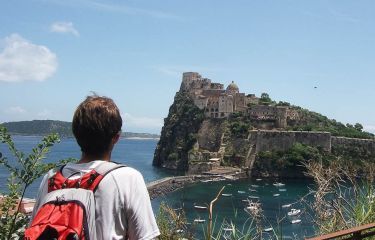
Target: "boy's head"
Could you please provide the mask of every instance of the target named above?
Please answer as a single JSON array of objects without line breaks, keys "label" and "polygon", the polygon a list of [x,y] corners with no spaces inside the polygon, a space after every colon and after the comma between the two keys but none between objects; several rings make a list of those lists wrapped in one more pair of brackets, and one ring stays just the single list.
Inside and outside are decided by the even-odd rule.
[{"label": "boy's head", "polygon": [[122,119],[118,108],[112,99],[95,95],[89,96],[77,107],[73,117],[72,126],[73,133],[83,153],[95,156],[102,155],[110,150],[114,137],[118,135],[121,131],[122,123]]}]

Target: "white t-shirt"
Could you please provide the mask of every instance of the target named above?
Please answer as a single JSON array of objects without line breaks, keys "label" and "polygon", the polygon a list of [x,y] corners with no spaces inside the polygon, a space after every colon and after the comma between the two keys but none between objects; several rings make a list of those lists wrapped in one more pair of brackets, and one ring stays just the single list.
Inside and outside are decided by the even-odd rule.
[{"label": "white t-shirt", "polygon": [[[110,239],[116,240],[125,239],[127,234],[129,240],[144,240],[153,239],[160,234],[152,209],[148,192],[142,176],[138,171],[130,167],[123,167],[114,170],[109,173],[101,180],[95,193],[95,211],[97,234],[97,238],[105,240]],[[77,172],[82,174],[74,175],[71,179],[77,178],[84,174],[89,172],[104,161],[97,160],[92,162],[79,164],[69,163],[63,168],[63,172],[64,177],[68,177]],[[38,209],[39,203],[48,192],[48,176],[54,175],[50,171],[43,179],[38,193],[37,200],[34,210]],[[37,213],[34,211],[32,217]]]}]

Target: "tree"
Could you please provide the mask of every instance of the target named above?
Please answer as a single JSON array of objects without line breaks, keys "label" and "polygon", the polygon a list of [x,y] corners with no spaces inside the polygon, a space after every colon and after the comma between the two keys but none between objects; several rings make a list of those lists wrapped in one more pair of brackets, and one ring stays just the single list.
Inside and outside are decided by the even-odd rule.
[{"label": "tree", "polygon": [[0,165],[3,165],[9,172],[7,195],[3,197],[2,201],[0,204],[1,221],[0,228],[0,236],[8,236],[4,239],[23,239],[23,231],[27,221],[27,216],[20,213],[20,209],[21,203],[27,188],[37,179],[42,176],[51,169],[75,160],[70,158],[69,159],[61,160],[57,163],[43,163],[42,161],[52,146],[60,141],[57,134],[52,134],[45,137],[42,140],[34,149],[33,147],[31,154],[27,155],[17,149],[10,135],[5,127],[0,126],[0,143],[7,144],[10,151],[15,156],[15,161],[8,161],[8,159],[0,153]]},{"label": "tree", "polygon": [[361,132],[363,130],[363,126],[359,123],[356,123],[354,126],[354,127],[356,130]]}]

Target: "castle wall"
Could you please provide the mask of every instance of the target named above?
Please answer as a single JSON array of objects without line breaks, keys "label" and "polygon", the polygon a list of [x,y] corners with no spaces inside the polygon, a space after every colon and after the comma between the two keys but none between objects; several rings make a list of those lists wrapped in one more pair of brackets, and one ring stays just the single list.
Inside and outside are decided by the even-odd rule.
[{"label": "castle wall", "polygon": [[256,134],[256,152],[277,150],[282,151],[288,150],[290,148],[296,143],[300,143],[316,147],[320,147],[327,151],[331,151],[331,134],[327,132],[313,132],[291,131],[251,131],[251,134]]},{"label": "castle wall", "polygon": [[365,149],[372,154],[375,154],[375,140],[371,139],[359,139],[355,138],[339,137],[332,137],[331,140],[332,147],[338,146],[342,146],[348,149],[350,148],[357,147],[364,149]]}]

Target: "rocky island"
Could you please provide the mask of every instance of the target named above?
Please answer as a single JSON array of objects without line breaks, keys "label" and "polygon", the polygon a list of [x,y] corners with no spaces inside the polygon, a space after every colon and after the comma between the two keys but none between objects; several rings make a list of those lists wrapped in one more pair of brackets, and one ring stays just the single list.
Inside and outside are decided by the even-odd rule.
[{"label": "rocky island", "polygon": [[195,72],[183,72],[181,87],[175,97],[163,126],[160,138],[154,154],[153,165],[160,167],[184,171],[190,174],[198,174],[215,170],[224,167],[234,167],[246,172],[250,176],[264,176],[303,177],[302,161],[314,159],[328,162],[332,157],[340,157],[354,164],[360,164],[364,161],[375,162],[375,144],[374,135],[364,131],[361,124],[343,124],[322,115],[282,101],[278,102],[273,101],[267,93],[262,93],[259,98],[254,94],[241,93],[238,86],[232,81],[225,89],[223,84],[213,82]]}]

